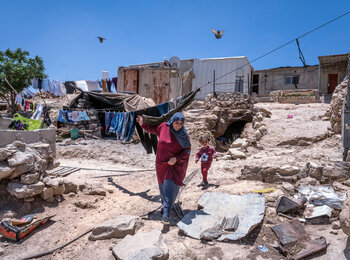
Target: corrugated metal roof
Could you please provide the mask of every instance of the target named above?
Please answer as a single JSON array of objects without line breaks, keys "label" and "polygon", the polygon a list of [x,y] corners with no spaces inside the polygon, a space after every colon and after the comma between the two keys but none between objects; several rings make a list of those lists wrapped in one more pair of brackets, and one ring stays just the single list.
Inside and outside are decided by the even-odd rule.
[{"label": "corrugated metal roof", "polygon": [[201,88],[201,90],[196,96],[196,98],[205,98],[208,94],[213,92],[213,84],[211,83],[213,80],[213,72],[215,69],[215,75],[216,81],[215,88],[216,92],[235,92],[236,80],[236,76],[243,76],[243,92],[248,93],[248,73],[250,78],[251,70],[251,66],[248,60],[245,56],[240,57],[225,58],[203,59],[194,59],[193,70],[195,76],[192,82],[192,89]]},{"label": "corrugated metal roof", "polygon": [[347,61],[348,57],[348,54],[337,54],[339,55],[334,55],[320,56],[318,57],[320,65],[334,63]]}]

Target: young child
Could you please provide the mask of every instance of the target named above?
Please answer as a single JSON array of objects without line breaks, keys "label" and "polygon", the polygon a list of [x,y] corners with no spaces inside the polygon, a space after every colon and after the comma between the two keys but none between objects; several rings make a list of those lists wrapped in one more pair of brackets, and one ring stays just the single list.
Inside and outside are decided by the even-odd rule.
[{"label": "young child", "polygon": [[203,182],[198,185],[203,186],[209,185],[208,184],[207,177],[208,171],[211,165],[213,158],[215,159],[216,157],[216,151],[208,145],[209,143],[209,137],[205,136],[202,136],[199,140],[203,147],[201,148],[197,154],[195,159],[195,163],[197,163],[201,158],[201,170],[203,178]]}]

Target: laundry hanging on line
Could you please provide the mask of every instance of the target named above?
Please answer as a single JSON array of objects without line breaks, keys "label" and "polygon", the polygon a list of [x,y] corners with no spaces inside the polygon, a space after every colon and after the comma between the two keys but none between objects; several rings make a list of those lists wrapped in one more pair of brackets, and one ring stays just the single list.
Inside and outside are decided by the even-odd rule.
[{"label": "laundry hanging on line", "polygon": [[134,132],[135,132],[135,113],[133,112],[105,112],[105,134],[108,135],[115,135],[117,139],[117,140],[121,140],[130,141]]},{"label": "laundry hanging on line", "polygon": [[86,112],[84,111],[72,111],[60,110],[59,113],[59,117],[58,115],[57,121],[63,123],[73,123],[83,121],[89,121],[90,119]]}]

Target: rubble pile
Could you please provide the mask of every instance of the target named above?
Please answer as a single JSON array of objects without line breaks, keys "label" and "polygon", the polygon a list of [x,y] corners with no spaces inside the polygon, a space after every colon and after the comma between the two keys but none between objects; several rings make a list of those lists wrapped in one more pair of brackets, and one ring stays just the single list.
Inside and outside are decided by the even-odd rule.
[{"label": "rubble pile", "polygon": [[201,135],[208,135],[212,137],[214,143],[216,143],[215,139],[223,135],[227,129],[232,123],[240,121],[249,122],[253,121],[253,104],[250,97],[246,94],[228,93],[219,93],[215,96],[210,94],[203,100],[194,100],[184,113],[186,117],[186,128],[191,136],[191,140],[197,141]]},{"label": "rubble pile", "polygon": [[63,182],[64,181],[54,180],[49,177],[46,171],[54,168],[58,166],[58,164],[54,159],[54,155],[49,144],[41,143],[25,144],[19,141],[16,141],[4,147],[0,148],[0,185],[5,186],[8,193],[17,199],[26,202],[30,202],[34,201],[36,196],[40,196],[43,200],[53,201],[55,195],[61,195],[64,193],[65,189]]},{"label": "rubble pile", "polygon": [[334,133],[339,134],[341,133],[342,129],[342,113],[344,105],[344,101],[346,96],[347,90],[348,80],[345,80],[339,84],[336,88],[332,96],[332,100],[330,104],[330,106],[324,116],[325,121],[326,120],[330,120],[331,126]]},{"label": "rubble pile", "polygon": [[298,166],[284,165],[280,166],[272,165],[274,166],[264,165],[245,165],[241,172],[242,174],[240,178],[248,180],[256,180],[268,183],[287,182],[294,184],[296,186],[307,185],[332,184],[342,182],[347,188],[350,184],[347,180],[349,178],[348,173],[350,169],[350,165],[346,163],[340,163],[338,162],[331,165],[325,164],[318,164],[313,162],[309,162],[304,166]]},{"label": "rubble pile", "polygon": [[100,122],[98,116],[98,111],[94,109],[88,109],[90,110],[86,110],[86,114],[87,114],[90,120],[83,121],[79,121],[72,123],[59,123],[61,127],[57,129],[57,136],[63,137],[70,137],[70,130],[73,129],[77,128],[78,129],[80,134],[85,135],[83,136],[88,137],[96,139],[101,137],[101,129]]}]

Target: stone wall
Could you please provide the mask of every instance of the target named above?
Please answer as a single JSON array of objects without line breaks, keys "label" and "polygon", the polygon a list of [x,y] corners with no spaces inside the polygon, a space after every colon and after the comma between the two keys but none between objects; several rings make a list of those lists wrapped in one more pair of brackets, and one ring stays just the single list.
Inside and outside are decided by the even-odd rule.
[{"label": "stone wall", "polygon": [[3,147],[15,141],[20,141],[26,144],[30,144],[38,142],[48,143],[49,144],[54,155],[56,154],[56,129],[54,128],[48,128],[46,129],[34,130],[30,131],[22,130],[10,130],[0,129],[0,147]]},{"label": "stone wall", "polygon": [[340,134],[342,130],[342,114],[344,105],[344,101],[346,97],[348,80],[344,80],[346,81],[341,82],[336,88],[333,94],[332,99],[330,106],[327,110],[325,117],[330,120],[331,125],[332,129],[336,134]]},{"label": "stone wall", "polygon": [[57,167],[59,163],[55,161],[53,152],[49,144],[43,143],[35,143],[27,145],[25,143],[18,141],[14,141],[13,143],[9,144],[4,147],[0,148],[0,188],[5,187],[8,193],[18,200],[24,200],[24,202],[33,202],[35,198],[39,194],[43,200],[53,199],[54,195],[61,195],[65,191],[63,183],[52,183],[54,182],[48,175],[46,171]]},{"label": "stone wall", "polygon": [[253,104],[249,95],[236,93],[218,93],[216,97],[210,94],[203,100],[194,100],[184,113],[186,117],[186,127],[191,137],[191,139],[197,143],[199,138],[204,135],[210,136],[214,145],[218,145],[215,139],[223,135],[228,127],[233,123],[238,121],[251,122],[253,119]]}]

